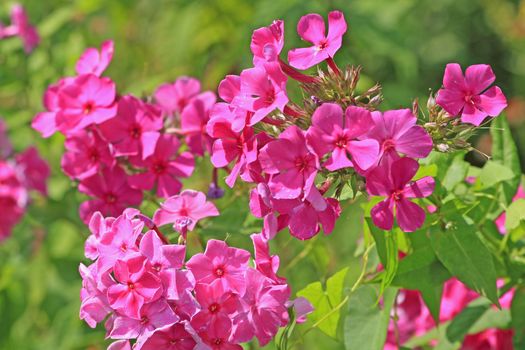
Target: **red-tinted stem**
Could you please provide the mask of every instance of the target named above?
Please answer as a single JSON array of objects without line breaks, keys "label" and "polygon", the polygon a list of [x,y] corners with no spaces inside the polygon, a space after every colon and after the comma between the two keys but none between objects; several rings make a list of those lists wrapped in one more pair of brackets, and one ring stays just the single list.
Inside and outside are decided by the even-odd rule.
[{"label": "red-tinted stem", "polygon": [[309,84],[317,82],[318,80],[317,78],[309,75],[304,74],[298,71],[292,67],[290,66],[279,58],[279,63],[281,68],[283,72],[291,78],[302,83]]},{"label": "red-tinted stem", "polygon": [[336,75],[341,76],[341,72],[339,68],[335,62],[332,57],[329,56],[326,60],[325,60],[328,65],[331,69]]},{"label": "red-tinted stem", "polygon": [[305,115],[291,106],[287,105],[286,105],[283,110],[284,114],[291,116],[295,118],[299,118],[304,116]]},{"label": "red-tinted stem", "polygon": [[322,183],[319,189],[319,192],[323,195],[328,191],[332,184],[332,179],[327,179],[326,181]]},{"label": "red-tinted stem", "polygon": [[169,240],[165,236],[159,229],[155,224],[152,229],[155,231],[164,244],[170,244]]}]

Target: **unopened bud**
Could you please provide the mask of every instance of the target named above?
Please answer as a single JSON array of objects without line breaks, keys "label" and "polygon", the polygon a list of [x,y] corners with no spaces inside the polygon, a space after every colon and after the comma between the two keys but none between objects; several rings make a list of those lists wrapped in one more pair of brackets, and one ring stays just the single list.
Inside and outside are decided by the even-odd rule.
[{"label": "unopened bud", "polygon": [[438,150],[439,151],[444,153],[449,151],[450,148],[449,145],[442,143],[440,145],[439,143],[436,147]]},{"label": "unopened bud", "polygon": [[219,199],[223,197],[225,192],[224,190],[214,183],[211,183],[209,186],[208,192],[207,193],[207,197],[210,199]]}]

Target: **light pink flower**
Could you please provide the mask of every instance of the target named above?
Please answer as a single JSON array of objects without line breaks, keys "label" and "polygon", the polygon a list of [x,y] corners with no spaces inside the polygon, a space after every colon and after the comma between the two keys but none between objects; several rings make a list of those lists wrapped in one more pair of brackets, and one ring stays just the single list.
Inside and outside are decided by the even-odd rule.
[{"label": "light pink flower", "polygon": [[62,79],[56,84],[50,85],[45,92],[43,98],[43,104],[47,112],[41,112],[37,114],[34,118],[32,122],[32,127],[36,130],[45,138],[49,137],[57,131],[56,118],[57,113],[61,110],[59,103],[58,93],[61,87],[66,84],[67,81],[71,81],[72,77],[67,79]]},{"label": "light pink flower", "polygon": [[399,227],[405,232],[411,232],[416,230],[422,226],[425,219],[425,211],[416,204],[409,200],[411,198],[420,198],[430,196],[434,190],[435,184],[433,177],[427,176],[416,181],[411,182],[420,165],[413,159],[404,157],[393,162],[391,166],[380,166],[374,169],[367,177],[367,190],[370,195],[381,196],[387,197],[371,209],[371,216],[375,225],[384,230],[388,230],[392,229],[394,220],[394,210]]},{"label": "light pink flower", "polygon": [[236,75],[227,75],[220,83],[218,87],[218,93],[221,99],[222,99],[228,103],[231,103],[238,94],[239,96],[241,85],[241,80],[240,76]]},{"label": "light pink flower", "polygon": [[15,35],[19,36],[22,40],[25,52],[29,53],[40,43],[40,38],[37,31],[35,27],[30,24],[27,14],[23,6],[16,4],[11,8],[11,28],[6,28],[5,31],[13,31]]},{"label": "light pink flower", "polygon": [[105,215],[113,216],[117,216],[121,214],[123,210],[129,206],[139,205],[142,200],[142,193],[139,191],[130,187],[127,181],[127,177],[124,171],[120,167],[116,166],[112,168],[106,168],[99,173],[84,179],[80,182],[79,191],[94,197],[96,199],[89,200],[81,204],[79,209],[82,220],[86,223],[88,223],[93,213],[99,211]]},{"label": "light pink flower", "polygon": [[286,93],[286,84],[287,78],[281,70],[278,63],[268,63],[263,66],[243,70],[240,76],[241,83],[240,88],[240,94],[234,99],[233,104],[253,113],[248,124],[253,125],[265,118],[270,113],[277,109],[283,111],[289,100]]},{"label": "light pink flower", "polygon": [[151,190],[156,183],[156,190],[157,196],[165,198],[179,193],[182,187],[182,183],[177,179],[189,177],[193,172],[195,166],[195,162],[192,154],[188,152],[177,153],[180,147],[180,143],[177,138],[171,135],[163,134],[157,141],[154,153],[143,160],[139,157],[135,157],[131,159],[132,164],[138,168],[146,168],[146,172],[134,174],[129,177],[128,181],[131,186],[143,190]]},{"label": "light pink flower", "polygon": [[116,261],[113,269],[116,281],[118,282],[108,288],[107,293],[108,300],[111,307],[126,316],[140,320],[141,316],[140,311],[144,304],[157,300],[162,294],[162,285],[160,279],[148,269],[147,262],[147,258],[139,254],[133,254],[123,259]]},{"label": "light pink flower", "polygon": [[82,278],[82,287],[80,293],[81,306],[80,309],[80,319],[84,320],[91,328],[95,328],[98,323],[102,322],[111,311],[112,311],[108,303],[105,291],[108,288],[103,283],[109,281],[109,273],[107,273],[103,276],[100,276],[95,263],[87,267],[81,263],[79,266],[79,272]]},{"label": "light pink flower", "polygon": [[110,63],[112,59],[114,52],[114,44],[112,40],[103,41],[100,51],[95,48],[90,48],[86,49],[79,59],[76,64],[76,71],[78,75],[87,74],[92,74],[97,76],[101,76]]},{"label": "light pink flower", "polygon": [[56,128],[66,135],[68,135],[82,129],[92,124],[100,124],[114,117],[117,112],[117,107],[115,103],[116,93],[116,87],[113,81],[106,77],[101,78],[91,74],[86,74],[66,81],[60,86],[57,92],[58,111],[55,118]]},{"label": "light pink flower", "polygon": [[179,231],[182,225],[190,231],[194,229],[198,221],[204,218],[212,216],[218,216],[219,212],[213,203],[207,201],[204,193],[191,190],[185,190],[179,195],[173,196],[167,199],[155,213],[153,219],[156,225],[161,226],[169,223],[173,223],[175,228]]},{"label": "light pink flower", "polygon": [[107,350],[132,350],[129,340],[118,340],[113,342],[108,346]]},{"label": "light pink flower", "polygon": [[165,115],[172,115],[175,113],[181,113],[188,104],[200,93],[201,85],[197,79],[190,77],[180,77],[173,83],[166,83],[159,86],[154,93],[154,97],[157,104],[162,110]]},{"label": "light pink flower", "polygon": [[366,170],[372,166],[377,162],[379,151],[379,145],[377,141],[373,139],[366,139],[366,135],[373,126],[373,120],[370,112],[363,108],[351,106],[347,108],[344,114],[342,109],[338,104],[330,103],[325,103],[317,108],[312,117],[312,124],[307,133],[307,140],[320,158],[331,151],[331,156],[324,165],[329,170],[333,171],[348,167],[352,167],[354,162],[362,169]]},{"label": "light pink flower", "polygon": [[65,142],[65,151],[61,163],[62,169],[70,178],[82,180],[97,173],[103,166],[111,167],[115,164],[115,159],[111,153],[108,143],[100,137],[97,133],[92,130],[82,130],[67,138]]},{"label": "light pink flower", "polygon": [[279,55],[283,48],[284,44],[284,22],[281,20],[276,20],[269,26],[260,28],[254,31],[252,37],[250,47],[253,54],[253,63],[255,66],[269,62],[274,62],[278,60]]},{"label": "light pink flower", "polygon": [[109,333],[109,337],[113,339],[128,339],[137,338],[151,333],[157,329],[167,325],[170,325],[179,321],[178,317],[171,309],[165,300],[160,300],[143,305],[139,312],[139,318],[132,318],[122,315],[117,315],[113,321],[112,329]]},{"label": "light pink flower", "polygon": [[169,269],[181,269],[184,262],[186,251],[186,247],[183,245],[169,244],[164,244],[155,231],[151,230],[143,235],[140,241],[139,249],[142,254],[148,258],[148,261],[152,268],[153,273],[160,274],[168,269],[170,274],[175,272]]},{"label": "light pink flower", "polygon": [[191,152],[196,155],[203,156],[206,151],[211,152],[212,139],[206,132],[206,126],[210,118],[210,111],[216,101],[216,96],[211,91],[200,95],[193,99],[183,110],[181,116],[181,127],[182,133],[186,136],[185,140],[190,149]]},{"label": "light pink flower", "polygon": [[461,121],[478,126],[482,123],[487,116],[493,117],[498,116],[507,105],[507,100],[500,88],[496,86],[488,88],[495,80],[495,76],[490,66],[482,64],[469,66],[466,70],[464,77],[460,65],[456,63],[451,63],[446,66],[443,82],[443,88],[438,91],[436,102],[448,113],[452,116],[461,115]]},{"label": "light pink flower", "polygon": [[232,247],[228,247],[226,243],[222,241],[212,239],[208,241],[206,249],[204,253],[194,255],[186,264],[187,268],[191,271],[195,278],[197,283],[204,283],[209,284],[215,281],[219,281],[225,292],[229,291],[233,291],[242,295],[246,288],[246,282],[244,277],[248,264],[250,253],[244,250]]},{"label": "light pink flower", "polygon": [[121,98],[118,103],[118,112],[116,117],[100,125],[100,129],[104,138],[108,140],[115,147],[115,156],[122,156],[141,155],[144,160],[154,152],[157,141],[160,136],[159,132],[163,125],[163,120],[159,111],[155,107],[144,102],[130,95]]},{"label": "light pink flower", "polygon": [[386,162],[390,162],[399,158],[399,153],[414,158],[423,158],[427,156],[432,149],[433,144],[432,139],[428,134],[423,127],[416,125],[417,119],[409,109],[400,109],[387,111],[382,113],[378,111],[372,113],[373,120],[375,125],[368,135],[369,137],[378,141],[380,145],[380,151],[379,160]]},{"label": "light pink flower", "polygon": [[264,171],[272,176],[269,182],[269,187],[274,197],[278,199],[291,199],[301,197],[304,193],[304,198],[309,194],[314,184],[315,177],[319,168],[319,162],[318,158],[307,146],[304,132],[296,126],[292,125],[279,135],[278,139],[271,142],[261,149],[259,156],[259,160]]},{"label": "light pink flower", "polygon": [[47,195],[47,180],[50,175],[51,170],[46,161],[41,158],[36,148],[32,146],[15,156],[16,165],[16,169],[22,182],[27,189],[36,190],[45,195]]},{"label": "light pink flower", "polygon": [[333,58],[335,54],[341,46],[342,42],[342,38],[347,29],[347,25],[343,13],[339,11],[331,11],[328,16],[328,35],[325,35],[325,23],[323,17],[317,14],[309,14],[300,18],[297,26],[297,30],[300,37],[304,40],[313,44],[313,46],[306,48],[299,48],[291,50],[288,54],[288,60],[290,65],[298,69],[307,69],[323,61],[328,58]]}]

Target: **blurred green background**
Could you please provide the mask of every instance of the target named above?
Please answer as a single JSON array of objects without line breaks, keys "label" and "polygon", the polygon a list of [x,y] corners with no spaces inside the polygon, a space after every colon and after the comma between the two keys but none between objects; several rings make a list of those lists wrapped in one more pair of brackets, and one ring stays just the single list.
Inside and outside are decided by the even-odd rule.
[{"label": "blurred green background", "polygon": [[[342,9],[350,26],[336,59],[339,64],[362,64],[365,84],[381,82],[384,88],[384,108],[408,107],[416,97],[424,104],[431,88],[434,92],[439,88],[446,62],[458,62],[465,66],[478,63],[492,64],[498,83],[509,99],[508,115],[522,160],[525,165],[525,1],[513,0],[428,1],[424,0],[342,0],[338,1],[268,0],[137,0],[44,0],[21,1],[42,36],[42,43],[29,57],[23,53],[20,41],[13,39],[0,41],[0,114],[7,122],[11,139],[18,151],[34,143],[53,166],[49,185],[50,199],[35,198],[33,206],[12,237],[0,246],[0,349],[105,349],[103,329],[91,330],[78,319],[80,279],[77,272],[78,262],[83,261],[83,243],[88,231],[78,218],[77,209],[82,197],[60,169],[60,158],[63,151],[63,138],[58,134],[46,140],[40,138],[29,126],[34,114],[42,110],[41,99],[46,86],[60,77],[73,74],[75,61],[87,46],[99,46],[104,39],[114,39],[116,47],[114,59],[106,74],[116,82],[120,92],[149,95],[161,82],[172,81],[181,75],[192,75],[202,80],[204,88],[214,90],[224,75],[238,72],[252,63],[249,44],[252,31],[279,18],[285,20],[285,50],[302,45],[295,31],[297,20],[306,13],[317,12],[324,16],[332,9]],[[272,247],[281,257],[283,274],[289,279],[295,292],[314,281],[321,281],[347,265],[353,278],[359,273],[359,261],[354,255],[361,232],[359,204],[347,204],[333,235],[304,243],[292,240],[283,232]],[[209,220],[199,234],[206,238],[225,238],[229,232],[228,243],[250,248],[249,235],[260,225],[248,213],[246,192],[238,188],[217,203],[224,213],[220,218]],[[297,345],[297,349],[340,349],[342,344],[315,330]],[[203,163],[188,186],[205,191],[209,182],[209,167]],[[478,147],[484,151],[491,149],[488,133],[477,137]],[[0,3],[0,21],[7,22],[11,1]],[[191,243],[190,250],[199,250],[198,243]],[[308,329],[308,324],[300,327],[299,332]],[[150,214],[153,208],[143,208]],[[246,348],[257,348],[255,343]]]}]

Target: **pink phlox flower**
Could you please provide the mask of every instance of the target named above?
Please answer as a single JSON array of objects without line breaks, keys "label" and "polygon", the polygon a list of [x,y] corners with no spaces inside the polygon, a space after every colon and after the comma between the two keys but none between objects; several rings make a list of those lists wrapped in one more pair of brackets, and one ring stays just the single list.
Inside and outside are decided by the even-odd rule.
[{"label": "pink phlox flower", "polygon": [[182,183],[178,179],[189,177],[193,172],[195,165],[194,157],[191,153],[187,152],[178,153],[180,147],[180,143],[177,138],[171,135],[163,134],[157,141],[154,153],[143,160],[139,157],[132,158],[131,162],[135,167],[148,169],[146,172],[134,174],[129,177],[129,183],[132,187],[144,190],[151,190],[156,185],[156,190],[157,196],[165,198],[179,193],[182,187]]},{"label": "pink phlox flower", "polygon": [[401,109],[397,110],[392,110],[384,112],[372,111],[372,117],[375,125],[367,136],[378,141],[380,146],[379,158],[381,162],[385,162],[389,163],[399,158],[399,153],[414,158],[426,158],[432,149],[433,145],[432,139],[422,126],[416,125],[417,119],[409,109]]},{"label": "pink phlox flower", "polygon": [[291,50],[288,54],[288,60],[290,65],[298,69],[307,69],[329,58],[332,58],[342,45],[342,38],[347,29],[347,25],[343,13],[339,11],[331,11],[328,16],[328,35],[325,35],[325,23],[323,17],[317,14],[311,14],[301,17],[297,26],[297,32],[302,39],[313,44],[313,46],[306,48],[299,48]]},{"label": "pink phlox flower", "polygon": [[105,168],[100,172],[81,181],[79,187],[79,191],[96,198],[82,203],[79,209],[80,216],[85,223],[88,223],[93,213],[99,210],[102,214],[116,217],[121,214],[125,207],[139,205],[142,200],[142,193],[138,190],[131,188],[127,181],[127,175],[120,167],[116,166],[111,168]]},{"label": "pink phlox flower", "polygon": [[22,182],[27,189],[35,190],[46,196],[47,194],[47,180],[50,175],[51,170],[47,162],[41,158],[36,148],[32,146],[15,156],[16,165],[16,169]]},{"label": "pink phlox flower", "polygon": [[286,309],[287,308],[293,307],[295,312],[296,322],[300,324],[306,322],[307,315],[314,311],[314,307],[305,297],[299,297],[293,300],[289,300],[285,305]]},{"label": "pink phlox flower", "polygon": [[62,158],[61,165],[64,172],[71,178],[81,180],[96,174],[103,166],[112,167],[115,163],[115,158],[112,154],[108,143],[99,136],[98,133],[92,130],[82,130],[67,138],[65,142],[65,152]]},{"label": "pink phlox flower", "polygon": [[152,273],[146,257],[138,253],[128,255],[123,259],[117,259],[114,266],[113,271],[115,277],[116,283],[108,288],[107,294],[109,305],[123,315],[140,320],[141,316],[140,311],[144,304],[152,302],[156,300],[161,296],[163,291],[160,279]]},{"label": "pink phlox flower", "polygon": [[262,234],[252,234],[251,237],[253,243],[254,249],[254,256],[255,268],[262,274],[276,284],[286,284],[286,278],[281,277],[276,274],[278,270],[280,262],[278,255],[270,255],[269,246],[268,241],[264,238]]},{"label": "pink phlox flower", "polygon": [[281,20],[276,20],[269,26],[260,28],[254,31],[252,37],[250,47],[253,54],[253,61],[254,67],[267,62],[276,62],[284,46],[284,22]]},{"label": "pink phlox flower", "polygon": [[[341,208],[338,201],[333,198],[327,198],[321,197],[321,201],[317,200],[316,201],[304,200],[297,205],[288,213],[289,217],[288,225],[291,235],[301,240],[306,240],[311,238],[317,234],[321,229],[321,225],[326,236],[333,231],[337,219],[341,213]],[[318,193],[317,189],[314,190]]]},{"label": "pink phlox flower", "polygon": [[204,193],[191,190],[185,190],[179,195],[173,196],[169,198],[161,204],[161,208],[155,212],[153,219],[156,225],[161,226],[170,223],[174,224],[174,228],[180,232],[182,228],[186,228],[190,231],[194,229],[198,221],[204,218],[219,215],[219,213],[215,205],[211,202],[207,201]]},{"label": "pink phlox flower", "polygon": [[118,112],[116,117],[100,125],[101,135],[114,146],[116,156],[124,156],[141,155],[144,160],[153,153],[160,135],[160,130],[163,126],[163,119],[158,109],[130,95],[121,98],[118,103]]},{"label": "pink phlox flower", "polygon": [[59,102],[58,94],[61,87],[71,82],[74,78],[61,79],[57,84],[50,85],[46,90],[43,97],[43,104],[47,112],[39,112],[34,118],[32,122],[32,128],[36,130],[45,138],[49,137],[55,133],[58,129],[56,120],[57,114],[61,109]]},{"label": "pink phlox flower", "polygon": [[282,112],[289,100],[286,91],[286,86],[287,78],[281,70],[278,63],[265,63],[264,65],[248,69],[242,71],[240,77],[240,93],[234,99],[232,104],[242,108],[253,113],[248,124],[253,125],[262,120],[269,114],[277,109]]},{"label": "pink phlox flower", "polygon": [[19,36],[22,40],[25,52],[29,53],[39,44],[40,40],[39,34],[34,26],[30,24],[29,19],[25,10],[23,6],[19,4],[15,4],[11,10],[11,26],[4,29],[5,32],[12,32],[7,34],[13,34]]},{"label": "pink phlox flower", "polygon": [[434,191],[435,183],[433,178],[429,176],[424,177],[415,181],[411,181],[419,168],[419,164],[413,159],[405,157],[397,160],[392,163],[391,167],[385,166],[380,166],[374,169],[367,177],[367,190],[370,195],[379,196],[385,196],[386,198],[374,206],[371,211],[371,216],[375,225],[384,230],[389,230],[393,228],[394,210],[399,227],[405,232],[411,232],[416,230],[422,226],[425,219],[425,211],[419,206],[410,200],[412,198],[419,198],[428,197]]},{"label": "pink phlox flower", "polygon": [[216,97],[214,93],[208,92],[200,95],[191,101],[182,112],[181,117],[181,127],[182,133],[186,136],[185,140],[190,149],[191,152],[196,155],[203,156],[205,152],[210,152],[213,140],[206,132],[206,126],[210,118],[210,112],[216,101]]},{"label": "pink phlox flower", "polygon": [[314,186],[314,181],[319,168],[319,160],[315,153],[311,152],[306,143],[305,133],[295,125],[292,125],[279,135],[278,139],[271,142],[261,149],[259,156],[259,160],[264,171],[272,176],[268,184],[273,196],[278,199],[290,199],[308,196],[311,190]]},{"label": "pink phlox flower", "polygon": [[241,80],[240,76],[236,75],[227,75],[220,83],[218,87],[218,91],[219,97],[223,100],[228,103],[232,103],[235,97],[240,94],[241,84]]},{"label": "pink phlox flower", "polygon": [[116,87],[114,82],[106,77],[100,77],[90,74],[86,74],[70,79],[66,79],[59,88],[57,92],[58,111],[55,118],[56,128],[67,136],[92,124],[100,124],[112,118],[117,114],[116,93]]},{"label": "pink phlox flower", "polygon": [[181,113],[187,105],[193,101],[199,94],[201,90],[201,84],[197,79],[190,77],[180,77],[173,83],[166,83],[159,86],[155,91],[154,96],[156,103],[161,109],[165,115],[172,115],[175,113]]},{"label": "pink phlox flower", "polygon": [[178,322],[158,328],[155,330],[145,339],[135,347],[135,350],[194,350],[198,344],[193,335],[187,330],[187,326],[183,322]]},{"label": "pink phlox flower", "polygon": [[123,340],[118,340],[113,342],[108,346],[107,350],[132,350],[132,347],[129,341],[130,340],[125,339]]},{"label": "pink phlox flower", "polygon": [[78,75],[87,74],[92,74],[97,76],[101,76],[106,69],[110,63],[113,57],[114,51],[114,44],[112,40],[107,40],[102,43],[100,51],[95,48],[90,48],[86,49],[79,59],[76,64],[76,71]]},{"label": "pink phlox flower", "polygon": [[[153,273],[160,274],[164,272],[170,273],[174,273],[173,269],[178,269],[182,268],[184,261],[186,252],[186,248],[184,245],[172,244],[164,244],[155,231],[151,230],[143,235],[140,241],[139,249],[142,254],[147,257]],[[169,272],[165,270],[170,270]]]},{"label": "pink phlox flower", "polygon": [[206,249],[204,253],[196,254],[186,263],[186,267],[191,271],[194,276],[197,283],[211,284],[212,282],[217,281],[222,285],[224,291],[232,291],[242,295],[246,288],[246,283],[244,275],[248,266],[250,255],[248,251],[232,247],[228,247],[226,243],[222,241],[212,239],[208,241]]},{"label": "pink phlox flower", "polygon": [[333,171],[348,167],[352,167],[354,162],[363,170],[367,170],[377,162],[379,151],[379,145],[377,141],[373,139],[367,139],[366,135],[370,130],[373,125],[372,117],[370,112],[363,108],[351,106],[347,108],[344,114],[342,109],[339,105],[332,103],[325,103],[317,108],[312,117],[312,125],[307,133],[307,138],[308,142],[316,152],[319,157],[331,152],[330,157],[324,165],[329,170]]},{"label": "pink phlox flower", "polygon": [[231,341],[232,331],[231,323],[223,322],[216,322],[213,326],[209,327],[205,330],[199,332],[198,334],[202,340],[204,344],[208,346],[208,349],[217,350],[242,350],[243,347]]},{"label": "pink phlox flower", "polygon": [[474,65],[467,67],[464,76],[460,65],[456,63],[452,63],[446,65],[443,81],[443,88],[438,91],[436,103],[452,116],[460,115],[462,122],[469,123],[478,126],[482,123],[487,116],[496,117],[507,107],[507,101],[505,96],[498,86],[489,87],[495,80],[495,76],[490,66],[483,64]]},{"label": "pink phlox flower", "polygon": [[109,337],[113,339],[129,339],[146,337],[157,329],[167,325],[171,325],[179,321],[178,317],[172,310],[165,300],[160,299],[152,303],[144,304],[140,310],[138,319],[118,314],[113,321],[113,325],[109,333]]},{"label": "pink phlox flower", "polygon": [[[84,320],[91,328],[95,328],[97,324],[103,321],[112,310],[108,303],[108,301],[105,293],[108,286],[103,283],[108,281],[108,277],[99,276],[96,264],[93,264],[87,267],[81,263],[79,266],[79,272],[82,278],[82,287],[80,293],[81,304],[80,311],[80,319]],[[105,274],[109,277],[109,272]]]}]

